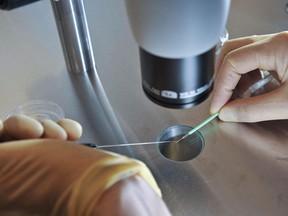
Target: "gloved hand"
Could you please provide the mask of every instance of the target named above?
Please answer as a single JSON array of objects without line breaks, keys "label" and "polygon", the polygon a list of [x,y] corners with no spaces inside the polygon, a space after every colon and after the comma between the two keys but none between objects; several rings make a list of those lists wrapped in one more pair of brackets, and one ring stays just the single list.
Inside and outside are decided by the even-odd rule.
[{"label": "gloved hand", "polygon": [[[0,137],[5,139],[15,137],[23,140],[4,142],[0,144],[0,215],[72,215],[106,215],[170,215],[168,210],[161,197],[161,193],[153,177],[148,169],[142,162],[114,153],[92,149],[75,143],[58,139],[37,139],[45,134],[45,127],[41,128],[37,121],[30,118],[21,116],[17,121],[17,127],[10,127],[9,119],[4,122],[0,130]],[[32,123],[29,127],[23,127],[25,121]]]},{"label": "gloved hand", "polygon": [[[210,113],[215,113],[220,111],[219,118],[224,121],[245,122],[255,122],[269,120],[284,119],[288,119],[288,101],[287,97],[288,87],[288,54],[287,50],[288,46],[288,31],[274,34],[247,37],[231,40],[225,43],[220,54],[216,67],[217,76],[211,101]],[[256,69],[266,70],[272,73],[275,78],[280,82],[280,86],[276,89],[270,92],[257,96],[243,99],[231,100],[231,96],[239,81],[243,75],[255,70]]]}]

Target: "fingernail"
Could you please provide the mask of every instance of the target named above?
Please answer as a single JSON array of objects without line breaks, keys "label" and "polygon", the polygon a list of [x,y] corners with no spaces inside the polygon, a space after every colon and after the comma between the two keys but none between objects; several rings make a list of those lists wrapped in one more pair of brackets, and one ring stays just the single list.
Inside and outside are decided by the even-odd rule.
[{"label": "fingernail", "polygon": [[220,108],[219,108],[213,104],[210,104],[210,114],[215,114],[213,113],[219,112]]},{"label": "fingernail", "polygon": [[237,114],[236,112],[231,109],[228,109],[224,108],[220,110],[219,114],[219,118],[223,121],[232,122],[236,122],[238,121]]}]

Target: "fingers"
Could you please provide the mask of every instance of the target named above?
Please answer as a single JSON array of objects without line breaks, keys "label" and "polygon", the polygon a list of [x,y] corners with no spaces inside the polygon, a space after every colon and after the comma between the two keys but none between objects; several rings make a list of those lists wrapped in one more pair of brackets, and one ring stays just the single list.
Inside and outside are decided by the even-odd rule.
[{"label": "fingers", "polygon": [[[0,209],[0,213],[12,210],[20,215],[25,215],[32,212],[36,215],[72,215],[91,215],[111,215],[143,215],[135,208],[131,209],[131,204],[142,209],[145,215],[153,215],[151,211],[158,212],[158,215],[170,215],[169,211],[161,198],[159,189],[150,171],[142,162],[114,153],[98,150],[96,151],[71,142],[56,140],[38,140],[19,141],[11,142],[7,144],[0,145],[0,192],[1,196]],[[127,197],[122,201],[123,196]],[[74,161],[72,158],[78,158]]]},{"label": "fingers", "polygon": [[71,141],[75,141],[79,139],[81,137],[82,133],[82,126],[77,122],[73,120],[69,119],[62,119],[57,122],[66,132],[67,134],[67,139]]},{"label": "fingers", "polygon": [[217,55],[215,71],[218,72],[221,66],[223,61],[227,54],[234,50],[239,48],[240,47],[247,46],[245,45],[252,44],[255,40],[255,38],[252,38],[249,37],[245,38],[241,38],[227,41],[223,46],[219,55],[218,57]]},{"label": "fingers", "polygon": [[[41,121],[42,125],[44,129],[44,131],[42,137],[45,138],[57,139],[62,140],[66,140],[68,136],[67,137],[67,133],[64,128],[63,128],[55,122],[51,120],[43,120],[45,121]],[[39,136],[38,138],[40,138]]]},{"label": "fingers", "polygon": [[14,115],[9,118],[2,123],[0,120],[0,137],[2,141],[17,140],[27,139],[44,138],[64,140],[75,141],[81,137],[82,133],[82,129],[81,125],[77,122],[73,120],[69,119],[62,119],[57,123],[51,120],[44,120],[38,121],[30,117],[23,115]]},{"label": "fingers", "polygon": [[[57,204],[61,203],[60,208],[65,208],[67,195],[69,197],[71,193],[67,191],[73,190],[74,181],[75,183],[85,171],[88,168],[99,159],[108,157],[110,154],[103,151],[96,151],[90,148],[87,148],[77,144],[60,140],[35,139],[29,140],[13,141],[8,144],[4,144],[0,145],[0,193],[1,197],[0,208],[0,215],[6,215],[1,213],[6,210],[18,212],[12,215],[31,215],[31,211],[35,215],[51,215],[52,210]],[[80,160],[70,160],[77,157]],[[52,214],[56,216],[61,214]]]},{"label": "fingers", "polygon": [[221,49],[221,51],[218,57],[217,56],[216,67],[215,69],[217,73],[218,69],[219,70],[226,55],[232,51],[244,46],[251,44],[255,42],[260,41],[272,35],[254,35],[256,36],[252,36],[240,38],[230,40],[225,43]]},{"label": "fingers", "polygon": [[44,129],[40,122],[34,119],[24,115],[14,115],[16,116],[12,116],[3,122],[3,132],[2,136],[9,140],[17,140],[24,139],[37,138],[41,137],[44,131]]},{"label": "fingers", "polygon": [[218,112],[222,106],[228,102],[232,94],[242,75],[259,68],[267,70],[275,70],[273,62],[275,61],[273,56],[269,55],[270,51],[269,50],[263,51],[261,45],[254,43],[234,50],[227,54],[219,70],[215,83],[215,88],[213,94],[211,108],[211,112]]},{"label": "fingers", "polygon": [[218,63],[219,70],[216,78],[211,102],[210,113],[217,113],[230,99],[232,94],[238,83],[242,75],[254,70],[257,69],[276,71],[278,78],[283,81],[287,78],[287,68],[288,62],[286,62],[288,57],[286,49],[288,46],[288,32],[284,32],[278,34],[259,37],[254,37],[235,40],[230,43],[228,42],[219,58],[219,62],[223,58],[223,62]]},{"label": "fingers", "polygon": [[60,119],[59,121],[55,122],[51,120],[47,120],[41,121],[42,125],[44,128],[44,133],[42,137],[45,138],[49,138],[65,140],[74,141],[78,140],[81,137],[82,133],[82,126],[77,122],[73,120],[69,119]]},{"label": "fingers", "polygon": [[254,97],[252,97],[245,99],[241,99],[232,101],[228,103],[221,109],[219,114],[219,118],[224,121],[237,122],[257,122],[271,120],[284,119],[288,119],[288,108],[287,110],[288,104],[288,83],[284,83],[280,88],[278,88],[271,92]]}]

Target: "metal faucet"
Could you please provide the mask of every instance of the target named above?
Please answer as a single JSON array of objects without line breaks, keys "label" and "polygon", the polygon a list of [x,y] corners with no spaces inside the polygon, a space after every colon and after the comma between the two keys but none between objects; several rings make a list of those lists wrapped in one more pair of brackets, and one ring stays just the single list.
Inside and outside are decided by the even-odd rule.
[{"label": "metal faucet", "polygon": [[[74,73],[85,73],[92,70],[96,71],[95,67],[95,63],[93,51],[87,22],[83,0],[51,0],[52,7],[63,51],[68,71]],[[5,10],[10,10],[29,4],[36,2],[41,0],[0,0],[0,9]]]},{"label": "metal faucet", "polygon": [[76,73],[84,73],[95,70],[95,61],[92,47],[86,15],[83,0],[51,0],[52,7],[58,31],[62,46],[67,68],[69,72]]}]

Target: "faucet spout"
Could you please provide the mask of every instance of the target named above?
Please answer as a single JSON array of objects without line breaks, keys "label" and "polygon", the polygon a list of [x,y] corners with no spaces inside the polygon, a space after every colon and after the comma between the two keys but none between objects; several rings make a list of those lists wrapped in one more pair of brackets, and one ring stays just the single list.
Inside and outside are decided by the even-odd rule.
[{"label": "faucet spout", "polygon": [[68,71],[74,73],[85,73],[91,71],[95,66],[95,61],[91,42],[85,10],[83,0],[51,0],[52,7],[58,31],[67,67]]}]

